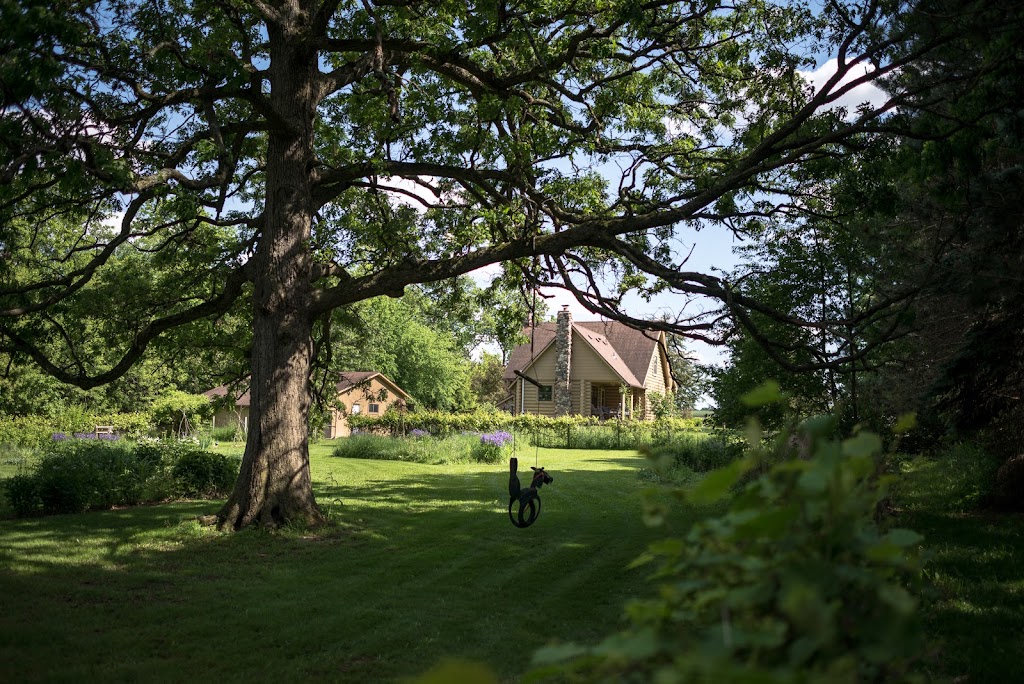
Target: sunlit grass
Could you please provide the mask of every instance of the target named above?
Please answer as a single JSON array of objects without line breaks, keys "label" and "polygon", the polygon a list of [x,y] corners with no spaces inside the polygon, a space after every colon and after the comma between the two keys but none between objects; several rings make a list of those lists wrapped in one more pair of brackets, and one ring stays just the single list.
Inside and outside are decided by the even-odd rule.
[{"label": "sunlit grass", "polygon": [[[195,516],[216,512],[220,502],[193,502],[36,519],[0,521],[0,681],[150,681],[273,680],[384,681],[425,671],[446,656],[480,660],[507,680],[525,672],[531,651],[552,639],[594,641],[617,626],[624,602],[642,585],[643,571],[625,569],[649,541],[664,533],[646,529],[641,522],[641,490],[648,486],[635,475],[645,460],[628,452],[519,450],[521,470],[535,464],[546,466],[556,480],[543,490],[543,513],[533,528],[518,530],[506,519],[508,465],[459,464],[448,466],[335,458],[329,441],[310,449],[316,497],[333,522],[325,529],[221,534],[197,524]],[[671,524],[681,529],[691,521],[683,510]],[[217,450],[239,453],[242,445],[220,445]]]}]

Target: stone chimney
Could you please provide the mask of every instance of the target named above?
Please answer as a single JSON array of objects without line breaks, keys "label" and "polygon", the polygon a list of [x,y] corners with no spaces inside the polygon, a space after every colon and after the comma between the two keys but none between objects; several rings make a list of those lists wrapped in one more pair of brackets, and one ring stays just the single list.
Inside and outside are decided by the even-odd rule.
[{"label": "stone chimney", "polygon": [[571,382],[570,373],[572,349],[572,317],[567,305],[557,313],[556,324],[556,352],[555,383],[552,390],[554,405],[554,415],[559,416],[571,414]]}]

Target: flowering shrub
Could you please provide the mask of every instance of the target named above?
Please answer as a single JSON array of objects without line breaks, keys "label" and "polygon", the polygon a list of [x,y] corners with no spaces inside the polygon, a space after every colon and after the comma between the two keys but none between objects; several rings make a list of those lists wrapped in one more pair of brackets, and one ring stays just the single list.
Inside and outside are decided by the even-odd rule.
[{"label": "flowering shrub", "polygon": [[[120,438],[119,435],[104,433],[83,433],[77,432],[72,435],[75,439],[110,441],[116,441]],[[64,433],[55,433],[53,437],[53,441],[57,441],[68,438]]]},{"label": "flowering shrub", "polygon": [[489,463],[499,463],[512,453],[513,434],[505,431],[497,431],[492,433],[486,433],[480,436],[479,442],[475,444],[471,454],[473,459],[478,462]]}]

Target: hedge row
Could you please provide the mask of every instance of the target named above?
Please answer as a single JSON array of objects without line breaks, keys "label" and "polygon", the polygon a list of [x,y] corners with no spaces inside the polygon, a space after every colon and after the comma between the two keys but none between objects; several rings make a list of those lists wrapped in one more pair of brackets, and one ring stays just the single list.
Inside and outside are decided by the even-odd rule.
[{"label": "hedge row", "polygon": [[598,426],[631,434],[648,433],[667,433],[700,430],[700,419],[666,418],[650,421],[601,421],[596,417],[573,416],[551,417],[532,415],[514,415],[504,412],[481,410],[471,413],[449,413],[425,410],[413,412],[390,411],[373,417],[364,414],[348,416],[348,422],[351,427],[360,431],[381,434],[403,435],[415,430],[421,430],[435,436],[441,436],[466,432],[479,433],[498,430],[523,433],[533,433],[541,431],[566,431],[588,426]]},{"label": "hedge row", "polygon": [[42,457],[28,473],[16,475],[3,483],[7,500],[16,515],[23,517],[64,513],[77,513],[92,509],[180,498],[207,498],[225,496],[235,484],[241,459],[205,451],[193,442],[145,440],[138,443],[85,440],[67,440],[48,444]]},{"label": "hedge row", "polygon": [[97,426],[111,426],[115,432],[124,437],[135,439],[147,435],[151,428],[149,416],[143,412],[98,414],[76,411],[69,411],[53,416],[12,416],[0,415],[0,445],[8,445],[38,449],[44,448],[53,441],[53,434],[92,433]]}]

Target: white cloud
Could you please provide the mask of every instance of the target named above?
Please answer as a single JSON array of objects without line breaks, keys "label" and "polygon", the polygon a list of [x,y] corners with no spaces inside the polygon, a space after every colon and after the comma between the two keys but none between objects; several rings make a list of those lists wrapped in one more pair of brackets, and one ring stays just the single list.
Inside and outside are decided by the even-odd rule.
[{"label": "white cloud", "polygon": [[[828,106],[829,109],[840,107],[845,107],[850,113],[855,112],[857,107],[862,104],[867,104],[874,108],[882,106],[888,98],[885,92],[871,82],[867,82],[854,87]],[[818,93],[825,85],[838,71],[838,61],[835,57],[826,61],[815,70],[807,72],[798,72],[814,89]],[[874,67],[869,64],[858,64],[850,69],[833,89],[837,90],[874,71]]]},{"label": "white cloud", "polygon": [[554,315],[566,305],[574,320],[581,321],[594,320],[600,318],[588,310],[571,294],[565,290],[554,288],[541,288],[540,293],[548,307],[549,315]]}]

